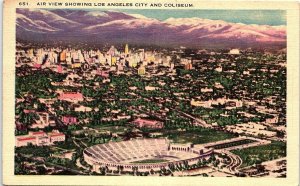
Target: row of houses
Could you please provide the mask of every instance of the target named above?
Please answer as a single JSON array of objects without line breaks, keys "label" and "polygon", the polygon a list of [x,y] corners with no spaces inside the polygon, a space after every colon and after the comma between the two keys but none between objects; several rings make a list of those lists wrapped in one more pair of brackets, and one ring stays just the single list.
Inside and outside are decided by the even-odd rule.
[{"label": "row of houses", "polygon": [[227,109],[238,108],[236,107],[241,107],[243,106],[243,102],[242,100],[232,99],[223,98],[219,98],[215,100],[213,100],[203,101],[195,99],[192,99],[190,103],[191,103],[192,106],[201,107],[210,108],[214,105],[225,105]]}]

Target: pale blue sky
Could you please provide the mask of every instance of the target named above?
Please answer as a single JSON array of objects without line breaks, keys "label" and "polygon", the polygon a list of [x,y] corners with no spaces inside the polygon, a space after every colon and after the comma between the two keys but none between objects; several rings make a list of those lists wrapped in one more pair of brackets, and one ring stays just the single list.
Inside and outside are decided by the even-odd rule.
[{"label": "pale blue sky", "polygon": [[[133,14],[140,14],[147,17],[156,19],[161,20],[165,20],[172,17],[177,18],[186,18],[197,17],[206,19],[217,20],[223,20],[227,22],[240,23],[248,24],[269,25],[275,26],[280,25],[286,25],[286,10],[205,10],[201,9],[189,10],[183,10],[161,9],[98,9],[99,12],[111,10],[116,11]],[[97,9],[81,9],[88,11],[97,11]],[[74,10],[81,10],[79,9],[71,9]]]},{"label": "pale blue sky", "polygon": [[215,20],[225,20],[223,21],[238,23],[252,24],[281,25],[286,25],[286,11],[280,10],[165,10],[148,10],[150,9],[143,10],[139,9],[131,10],[118,10],[127,13],[132,13],[139,14],[143,15],[147,17],[155,18],[160,20],[164,20],[171,17],[177,18],[181,18],[196,17]]}]

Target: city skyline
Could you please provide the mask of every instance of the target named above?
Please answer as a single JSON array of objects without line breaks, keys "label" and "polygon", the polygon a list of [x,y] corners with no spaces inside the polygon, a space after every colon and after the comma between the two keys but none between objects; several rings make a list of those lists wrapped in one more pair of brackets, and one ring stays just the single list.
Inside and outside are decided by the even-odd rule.
[{"label": "city skyline", "polygon": [[[237,49],[218,51],[208,51],[204,50],[192,51],[184,48],[156,50],[140,48],[132,48],[127,43],[121,48],[76,49],[60,47],[36,46],[32,43],[18,43],[16,55],[16,111],[15,150],[16,156],[15,175],[33,174],[94,175],[170,176],[190,176],[217,177],[221,176],[251,177],[256,175],[271,177],[286,177],[286,52],[281,50],[272,53]],[[39,164],[40,158],[46,166],[42,168]],[[28,158],[35,163],[27,163]]]},{"label": "city skyline", "polygon": [[[223,11],[209,11],[208,19],[201,19],[206,12],[186,11],[143,12],[124,10],[97,11],[54,9],[17,9],[16,29],[15,98],[15,175],[48,175],[157,176],[245,177],[262,177],[285,178],[287,174],[286,163],[287,140],[286,125],[286,72],[286,26],[282,25],[276,26],[234,23],[221,20],[210,20],[216,18],[228,19],[239,22],[261,23],[262,19],[269,19],[269,24],[280,24],[280,20],[274,21],[280,12],[245,11],[243,15],[237,10],[226,18]],[[251,18],[246,18],[252,14],[257,14]]]}]

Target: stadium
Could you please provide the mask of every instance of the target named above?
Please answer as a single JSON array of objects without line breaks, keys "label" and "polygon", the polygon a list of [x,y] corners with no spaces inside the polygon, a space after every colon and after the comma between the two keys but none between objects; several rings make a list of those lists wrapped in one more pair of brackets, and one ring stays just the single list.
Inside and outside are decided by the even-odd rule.
[{"label": "stadium", "polygon": [[121,168],[124,171],[129,171],[137,170],[140,172],[158,171],[165,167],[166,169],[169,164],[178,165],[178,164],[187,163],[190,165],[197,163],[200,159],[207,158],[213,153],[213,149],[207,148],[200,146],[195,147],[193,144],[173,144],[168,140],[164,138],[154,139],[136,139],[127,141],[117,142],[111,142],[104,144],[100,144],[96,145],[86,148],[83,152],[84,156],[84,160],[93,167],[93,171],[100,172],[100,168],[104,167],[110,170],[117,170]]}]

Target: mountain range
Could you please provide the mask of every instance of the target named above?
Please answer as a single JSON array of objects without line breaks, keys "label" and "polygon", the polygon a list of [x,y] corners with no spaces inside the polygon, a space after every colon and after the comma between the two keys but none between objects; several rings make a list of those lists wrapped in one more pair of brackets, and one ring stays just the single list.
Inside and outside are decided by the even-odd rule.
[{"label": "mountain range", "polygon": [[209,20],[196,17],[188,18],[169,18],[165,20],[160,20],[143,16],[139,14],[131,14],[118,11],[103,11],[69,10],[56,9],[52,10],[40,9],[17,9],[16,26],[17,39],[28,41],[39,42],[55,41],[78,42],[104,43],[111,44],[121,44],[126,43],[138,45],[151,45],[173,47],[183,46],[190,47],[213,48],[246,48],[250,47],[265,48],[271,47],[282,48],[286,48],[286,26],[257,25],[253,24],[232,23],[219,20]]}]

